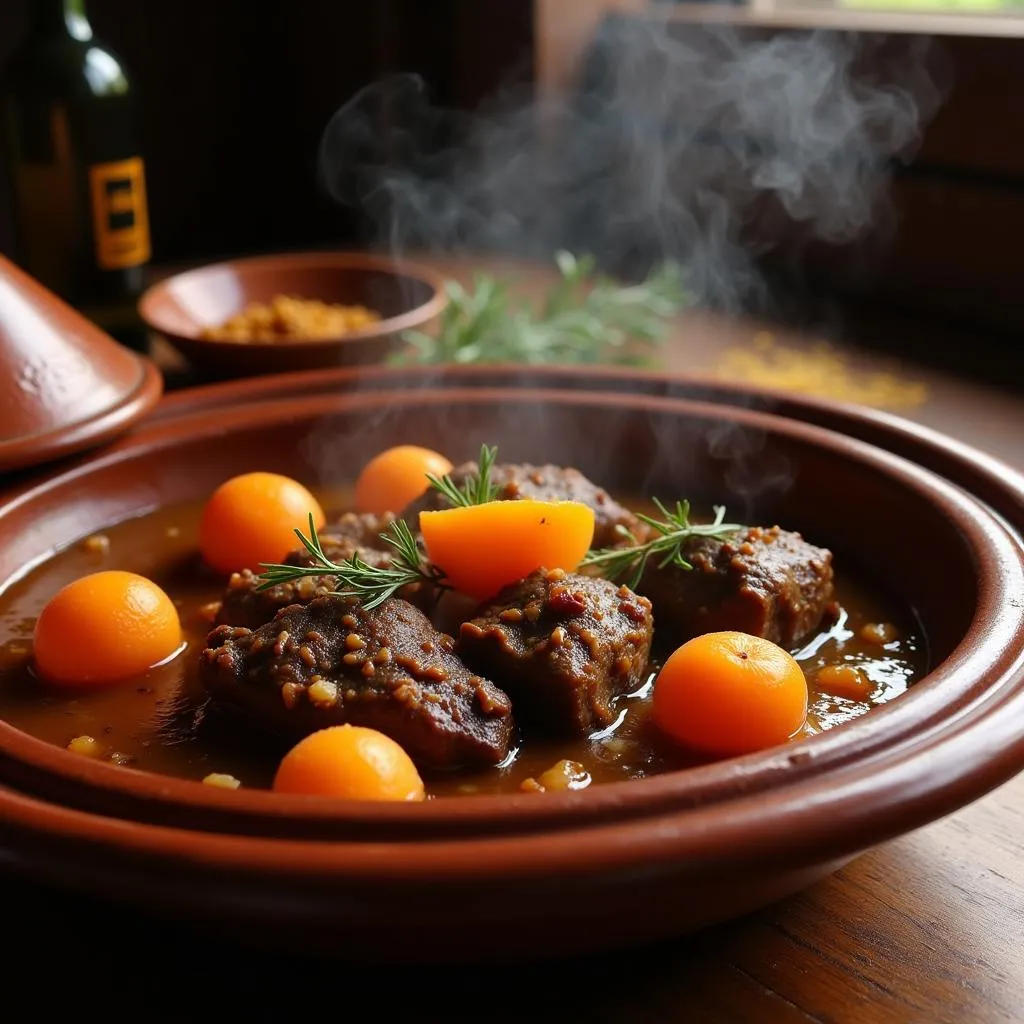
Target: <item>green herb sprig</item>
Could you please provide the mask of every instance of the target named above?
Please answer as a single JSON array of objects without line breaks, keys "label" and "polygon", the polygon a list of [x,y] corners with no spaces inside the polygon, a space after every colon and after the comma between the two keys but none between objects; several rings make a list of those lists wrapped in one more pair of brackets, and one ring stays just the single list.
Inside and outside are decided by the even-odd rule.
[{"label": "green herb sprig", "polygon": [[340,564],[333,562],[324,551],[311,513],[309,519],[309,536],[295,529],[298,539],[314,559],[314,565],[306,567],[267,563],[260,564],[263,571],[256,589],[260,591],[302,578],[330,574],[339,578],[334,593],[357,598],[365,610],[371,610],[393,596],[402,588],[413,583],[426,582],[442,588],[446,587],[440,570],[426,562],[405,520],[394,520],[380,536],[395,552],[389,567],[372,567],[356,554]]},{"label": "green herb sprig", "polygon": [[500,490],[500,486],[491,481],[491,472],[497,457],[497,446],[481,445],[477,473],[468,477],[463,483],[461,488],[455,484],[448,473],[441,477],[427,473],[427,478],[432,488],[444,495],[453,507],[465,507],[487,503],[494,500]]},{"label": "green herb sprig", "polygon": [[[356,553],[342,563],[332,561],[324,550],[311,513],[308,536],[298,529],[294,531],[300,542],[313,558],[310,567],[261,562],[262,572],[255,590],[261,591],[306,577],[333,575],[339,580],[334,593],[357,598],[366,610],[375,608],[409,584],[425,582],[442,589],[449,589],[441,570],[426,560],[406,521],[395,519],[379,537],[394,550],[390,565],[382,567],[371,566]],[[497,446],[481,445],[477,474],[466,479],[460,489],[447,473],[442,478],[428,473],[429,485],[444,495],[454,508],[482,504],[494,499],[499,489],[491,480],[491,472],[497,457]]]},{"label": "green herb sprig", "polygon": [[[682,268],[673,263],[662,264],[640,283],[625,286],[595,272],[595,260],[562,251],[555,255],[560,277],[538,308],[510,296],[505,284],[490,275],[478,275],[468,290],[455,280],[447,283],[448,304],[441,315],[438,333],[406,332],[403,338],[413,346],[412,361],[423,363],[599,363],[632,364],[647,362],[649,358],[638,348],[655,346],[663,337],[666,319],[685,305]],[[401,353],[395,361],[408,362],[411,355]]]},{"label": "green herb sprig", "polygon": [[628,576],[627,586],[634,588],[638,585],[651,558],[661,556],[657,564],[659,568],[674,565],[685,570],[693,569],[682,553],[684,544],[693,537],[723,538],[741,529],[742,525],[723,521],[726,511],[724,506],[715,506],[715,519],[709,524],[690,523],[690,502],[677,500],[674,510],[670,510],[656,497],[654,503],[663,516],[662,520],[637,512],[638,518],[656,531],[656,535],[644,543],[639,543],[634,535],[624,527],[619,528],[624,538],[634,541],[632,547],[598,549],[590,552],[583,559],[582,566],[597,569],[604,577],[617,582]]}]

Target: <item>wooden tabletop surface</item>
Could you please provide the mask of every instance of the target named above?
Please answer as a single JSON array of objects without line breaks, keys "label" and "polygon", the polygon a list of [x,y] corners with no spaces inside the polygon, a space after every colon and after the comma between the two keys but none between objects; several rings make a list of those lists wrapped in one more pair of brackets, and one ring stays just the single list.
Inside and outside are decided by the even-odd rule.
[{"label": "wooden tabletop surface", "polygon": [[[975,805],[867,853],[815,887],[772,907],[697,935],[586,961],[570,959],[524,966],[469,967],[399,976],[387,967],[351,971],[342,963],[239,949],[207,935],[11,878],[0,878],[0,903],[8,942],[0,966],[0,984],[8,1001],[22,989],[40,1012],[67,1000],[85,1019],[202,1021],[228,1009],[235,1021],[283,1020],[315,1010],[322,1019],[344,1019],[355,1011],[382,1020],[525,1020],[751,1022],[920,1022],[924,1024],[1024,1023],[1024,773]],[[700,312],[678,318],[661,358],[667,369],[728,373],[740,377],[769,374],[796,387],[840,391],[949,432],[1024,468],[1024,395],[954,375],[928,362],[886,358],[886,327],[872,328],[871,350],[822,345],[822,339]],[[572,935],[538,935],[538,948],[572,948]],[[189,379],[168,351],[157,349],[172,382]],[[445,263],[442,269],[465,278],[466,265]],[[889,322],[890,341],[907,329]],[[486,934],[466,939],[486,946]],[[526,276],[527,289],[544,278]]]}]

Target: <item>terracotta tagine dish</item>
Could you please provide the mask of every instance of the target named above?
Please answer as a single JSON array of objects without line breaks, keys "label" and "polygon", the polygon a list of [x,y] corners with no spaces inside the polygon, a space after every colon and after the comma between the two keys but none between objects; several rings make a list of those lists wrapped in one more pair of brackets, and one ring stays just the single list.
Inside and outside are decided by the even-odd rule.
[{"label": "terracotta tagine dish", "polygon": [[[428,383],[415,370],[328,371],[214,385],[169,397],[131,433],[93,453],[22,477],[0,493],[0,851],[13,870],[225,931],[294,949],[363,951],[360,956],[466,961],[480,932],[488,933],[485,955],[544,956],[550,934],[571,933],[575,952],[675,935],[744,913],[805,887],[870,847],[956,810],[1024,768],[1024,486],[1017,475],[985,457],[888,416],[653,374],[484,369],[433,372]],[[615,545],[615,517],[630,525],[630,544],[651,543],[635,512],[660,522],[656,504],[690,500],[697,522],[713,522],[713,505],[745,530],[713,573],[711,548],[691,551],[696,569],[720,582],[746,573],[737,608],[796,658],[810,689],[807,717],[790,738],[751,740],[740,719],[710,724],[684,749],[657,699],[668,660],[691,619],[731,628],[709,601],[658,584],[659,566],[632,580],[641,596],[601,581],[561,586],[564,575],[531,576],[535,599],[502,588],[503,603],[462,604],[449,592],[429,606],[416,586],[372,612],[350,608],[342,634],[332,625],[337,599],[294,592],[267,625],[256,624],[264,592],[211,564],[238,536],[208,532],[210,498],[227,479],[250,473],[279,473],[307,487],[324,510],[319,540],[341,544],[372,458],[401,444],[430,448],[458,468],[496,450],[493,480],[528,509],[531,487],[568,486]],[[124,685],[72,689],[49,679],[36,618],[66,582],[109,569],[142,575],[160,584],[176,605],[186,645]],[[311,720],[336,722],[339,710],[401,738],[421,774],[428,799],[364,801],[276,790],[284,757]],[[504,555],[525,544],[509,503],[498,512],[492,547]],[[569,617],[534,645],[529,624],[555,612]],[[398,622],[424,640],[413,666],[406,637],[380,638]],[[466,507],[457,543],[471,546],[480,508]],[[445,707],[465,697],[442,730],[428,704]],[[488,557],[471,551],[465,579],[477,581]],[[607,701],[602,685],[627,668],[632,674]],[[418,518],[428,553],[438,541],[425,512]],[[632,621],[613,636],[599,632],[619,615]],[[454,655],[427,616],[455,634]],[[473,682],[457,675],[455,656],[474,666]],[[410,679],[388,684],[400,655]],[[480,654],[488,634],[514,638]],[[608,595],[601,616],[587,602]],[[229,622],[229,605],[251,617]]]}]

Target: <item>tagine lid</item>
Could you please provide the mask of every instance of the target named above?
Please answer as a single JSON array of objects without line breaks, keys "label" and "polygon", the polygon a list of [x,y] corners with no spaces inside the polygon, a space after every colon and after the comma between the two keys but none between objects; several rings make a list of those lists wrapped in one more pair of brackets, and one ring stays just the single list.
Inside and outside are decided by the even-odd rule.
[{"label": "tagine lid", "polygon": [[162,394],[163,379],[152,361],[124,347],[10,261],[0,255],[0,472],[39,464],[98,445],[124,432],[154,406]]}]

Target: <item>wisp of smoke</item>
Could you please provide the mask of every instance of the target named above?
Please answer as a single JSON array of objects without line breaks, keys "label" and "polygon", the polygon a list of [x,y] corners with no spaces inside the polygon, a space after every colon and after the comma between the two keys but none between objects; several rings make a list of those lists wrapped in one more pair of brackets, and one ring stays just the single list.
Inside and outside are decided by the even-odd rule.
[{"label": "wisp of smoke", "polygon": [[335,114],[322,137],[320,164],[324,185],[336,201],[361,208],[373,227],[375,243],[400,254],[409,249],[446,252],[493,251],[548,260],[556,248],[593,253],[609,269],[636,274],[667,257],[686,264],[696,300],[735,309],[756,300],[760,279],[755,263],[776,229],[834,243],[852,241],[877,222],[883,210],[891,165],[912,154],[921,129],[941,101],[927,39],[880,40],[853,34],[805,33],[752,38],[725,26],[681,33],[658,20],[610,18],[595,37],[575,92],[554,100],[514,88],[472,114],[433,106],[423,81],[412,75],[396,75],[363,89]]},{"label": "wisp of smoke", "polygon": [[[913,154],[922,127],[938,107],[941,52],[923,37],[873,37],[832,33],[793,33],[754,37],[727,27],[676,28],[650,19],[608,18],[596,36],[572,94],[553,98],[511,88],[470,114],[433,105],[424,82],[414,75],[394,75],[365,88],[335,113],[322,138],[320,161],[323,185],[336,201],[362,210],[377,244],[399,257],[410,251],[447,254],[493,252],[549,262],[558,248],[594,255],[605,269],[628,277],[670,258],[686,267],[688,288],[694,301],[733,311],[765,307],[768,294],[758,260],[777,240],[845,244],[885,225],[888,182],[894,167]],[[699,439],[674,420],[651,425],[656,442],[640,491],[656,480],[672,480],[679,494],[691,494],[698,446],[721,460],[724,468],[713,489],[728,494],[737,514],[748,515],[763,496],[785,492],[797,470],[783,454],[767,452],[762,435],[726,422]],[[619,424],[603,412],[590,466],[598,480],[622,461]],[[329,429],[311,440],[312,458],[331,475],[341,440]],[[545,438],[545,405],[538,399],[528,423]],[[523,449],[527,457],[550,456],[550,441]],[[362,425],[357,441],[372,444],[377,422]],[[526,441],[519,421],[501,435]]]}]

